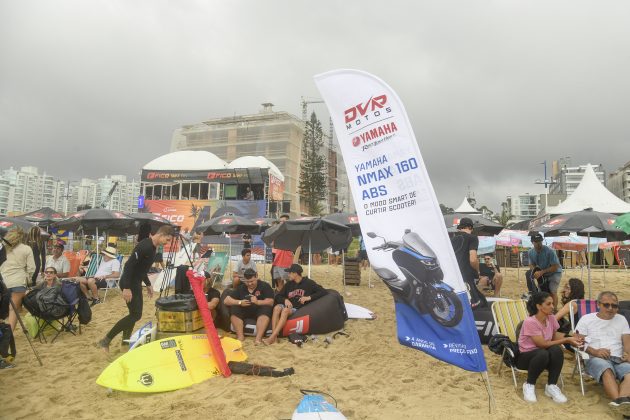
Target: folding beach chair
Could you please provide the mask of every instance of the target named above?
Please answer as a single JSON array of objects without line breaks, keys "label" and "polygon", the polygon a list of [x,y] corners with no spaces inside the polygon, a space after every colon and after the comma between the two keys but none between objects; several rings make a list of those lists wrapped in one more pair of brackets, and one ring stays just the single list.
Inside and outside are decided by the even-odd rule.
[{"label": "folding beach chair", "polygon": [[111,278],[107,279],[106,286],[105,288],[99,289],[100,290],[104,290],[104,293],[103,302],[105,302],[107,294],[110,289],[119,289],[120,276],[121,276],[122,275],[123,265],[123,256],[118,254],[117,259],[119,262],[121,267],[119,273],[121,275],[117,278]]},{"label": "folding beach chair", "polygon": [[[38,293],[39,313],[37,316],[38,320],[38,336],[41,341],[47,342],[45,335],[46,330],[50,328],[56,332],[51,342],[52,343],[56,340],[61,333],[65,331],[76,335],[75,328],[73,323],[78,314],[77,309],[81,292],[78,283],[67,280],[62,282],[61,287],[47,288]],[[39,297],[44,294],[58,295],[53,299],[48,299],[44,300]],[[79,335],[81,332],[81,327],[79,323]]]},{"label": "folding beach chair", "polygon": [[[493,302],[491,309],[494,321],[499,333],[508,337],[513,343],[518,343],[518,338],[516,333],[518,325],[528,317],[525,300],[508,300],[504,301],[497,301]],[[513,360],[516,356],[509,348],[505,347],[504,351],[497,370],[497,374],[500,375],[502,366],[507,353]],[[516,376],[516,372],[527,374],[527,371],[516,368],[514,365],[510,364],[515,388],[518,388]]]},{"label": "folding beach chair", "polygon": [[100,264],[102,260],[102,255],[100,254],[93,253],[90,260],[84,276],[85,278],[89,278],[94,276],[97,271]]},{"label": "folding beach chair", "polygon": [[[571,330],[574,334],[577,322],[583,315],[598,312],[597,300],[588,300],[580,299],[571,301],[571,306],[577,305],[577,314],[572,310],[569,311],[570,316]],[[579,372],[581,391],[583,396],[585,395],[584,380],[584,376],[590,377],[583,369],[582,365],[583,361],[588,360],[590,356],[584,351],[572,346],[576,359],[576,363],[572,375],[572,379],[577,371]]]},{"label": "folding beach chair", "polygon": [[212,288],[218,280],[221,284],[225,274],[226,266],[227,268],[229,258],[227,252],[217,252],[215,251],[208,260],[207,271],[210,273],[212,281]]}]

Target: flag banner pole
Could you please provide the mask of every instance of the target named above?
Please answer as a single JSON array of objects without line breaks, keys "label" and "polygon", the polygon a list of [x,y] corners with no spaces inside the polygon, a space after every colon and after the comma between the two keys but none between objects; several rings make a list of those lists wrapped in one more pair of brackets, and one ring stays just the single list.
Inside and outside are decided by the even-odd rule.
[{"label": "flag banner pole", "polygon": [[446,228],[443,216],[404,106],[394,91],[384,82],[371,74],[356,70],[335,70],[315,76],[315,82],[327,106],[333,122],[346,169],[361,228],[372,267],[394,295],[399,343],[427,353],[439,359],[470,371],[482,372],[487,370],[486,364],[467,293]]},{"label": "flag banner pole", "polygon": [[205,276],[197,274],[193,270],[189,269],[186,273],[190,283],[199,310],[203,320],[212,355],[219,370],[224,377],[228,377],[232,374],[227,363],[225,353],[223,349],[209,309],[207,303],[203,290],[203,285],[205,281]]},{"label": "flag banner pole", "polygon": [[491,414],[496,411],[496,404],[494,396],[492,390],[487,371],[483,371],[485,372],[480,372],[483,381],[486,387],[489,399],[489,414]]}]

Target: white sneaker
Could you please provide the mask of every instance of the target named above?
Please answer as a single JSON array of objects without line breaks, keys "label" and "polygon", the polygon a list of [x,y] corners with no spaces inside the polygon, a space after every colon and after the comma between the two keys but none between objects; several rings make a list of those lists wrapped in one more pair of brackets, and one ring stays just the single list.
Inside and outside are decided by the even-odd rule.
[{"label": "white sneaker", "polygon": [[525,401],[529,403],[536,403],[537,401],[535,390],[535,385],[529,384],[527,382],[523,384],[523,396]]},{"label": "white sneaker", "polygon": [[565,396],[557,385],[551,385],[547,384],[545,388],[545,395],[551,398],[554,402],[559,403],[566,403],[567,401],[567,397]]}]

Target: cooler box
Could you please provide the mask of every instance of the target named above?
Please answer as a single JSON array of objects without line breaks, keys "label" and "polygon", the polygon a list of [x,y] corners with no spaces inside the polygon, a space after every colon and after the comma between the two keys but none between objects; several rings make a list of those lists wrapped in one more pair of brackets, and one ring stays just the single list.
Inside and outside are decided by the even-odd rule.
[{"label": "cooler box", "polygon": [[196,331],[204,327],[203,320],[197,306],[194,296],[187,294],[177,294],[160,298],[156,300],[156,314],[158,322],[158,332],[175,332],[188,333]]}]

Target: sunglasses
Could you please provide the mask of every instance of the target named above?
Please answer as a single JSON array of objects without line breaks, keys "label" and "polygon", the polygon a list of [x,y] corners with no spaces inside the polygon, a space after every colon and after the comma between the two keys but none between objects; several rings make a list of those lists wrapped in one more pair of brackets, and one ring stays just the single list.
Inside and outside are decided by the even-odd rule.
[{"label": "sunglasses", "polygon": [[613,308],[611,309],[619,309],[619,305],[618,304],[608,303],[600,303],[598,304],[602,306],[607,309]]}]

